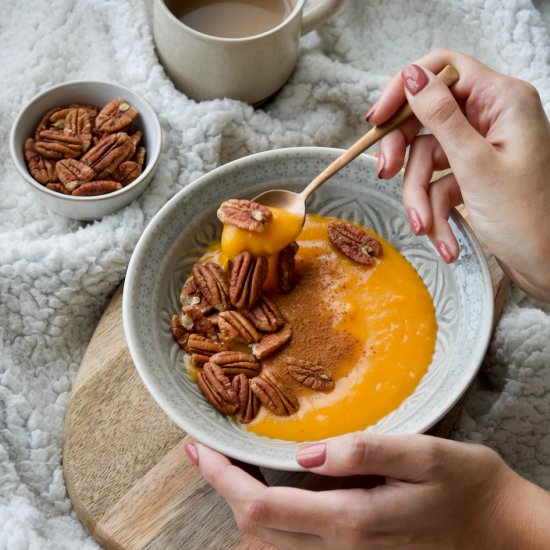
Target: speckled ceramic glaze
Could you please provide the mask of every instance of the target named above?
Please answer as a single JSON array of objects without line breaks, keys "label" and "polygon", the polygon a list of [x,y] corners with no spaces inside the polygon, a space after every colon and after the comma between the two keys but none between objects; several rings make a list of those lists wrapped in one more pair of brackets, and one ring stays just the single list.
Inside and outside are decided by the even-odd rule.
[{"label": "speckled ceramic glaze", "polygon": [[[169,201],[150,223],[139,242],[131,259],[124,289],[123,306],[124,329],[131,354],[139,373],[152,396],[175,423],[198,440],[234,458],[257,465],[286,470],[300,470],[295,460],[296,443],[265,438],[248,432],[228,417],[220,415],[206,402],[196,384],[188,377],[183,366],[181,350],[172,337],[170,326],[171,315],[179,310],[179,291],[193,264],[202,254],[208,243],[219,238],[221,228],[215,214],[219,202],[232,197],[251,198],[260,192],[272,188],[287,188],[298,192],[343,151],[320,148],[291,148],[257,154],[229,163],[200,178]],[[493,313],[492,285],[485,258],[473,233],[459,214],[453,214],[451,224],[462,251],[456,264],[448,265],[441,261],[428,239],[412,235],[401,200],[402,177],[398,176],[388,182],[376,178],[376,160],[362,154],[317,191],[308,206],[308,211],[355,221],[373,229],[395,245],[421,275],[434,300],[438,325],[436,348],[431,366],[414,393],[397,409],[367,430],[391,434],[423,432],[439,420],[454,405],[469,386],[479,367],[489,342]]]}]

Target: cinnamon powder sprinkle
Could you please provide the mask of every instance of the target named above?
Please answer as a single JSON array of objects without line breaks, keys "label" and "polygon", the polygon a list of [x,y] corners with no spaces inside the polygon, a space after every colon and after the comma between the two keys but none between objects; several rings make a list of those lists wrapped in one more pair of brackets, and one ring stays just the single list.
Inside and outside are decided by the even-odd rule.
[{"label": "cinnamon powder sprinkle", "polygon": [[[335,329],[335,315],[319,297],[327,295],[335,282],[332,274],[327,272],[327,264],[315,262],[304,265],[299,282],[290,295],[277,295],[272,297],[293,329],[292,339],[282,351],[282,353],[320,365],[333,375],[343,363],[349,361],[356,356],[361,343],[357,338],[346,332]],[[285,365],[278,354],[272,359],[264,360],[264,367],[286,378]],[[293,384],[293,389],[300,393],[312,393],[309,389],[299,384]]]}]

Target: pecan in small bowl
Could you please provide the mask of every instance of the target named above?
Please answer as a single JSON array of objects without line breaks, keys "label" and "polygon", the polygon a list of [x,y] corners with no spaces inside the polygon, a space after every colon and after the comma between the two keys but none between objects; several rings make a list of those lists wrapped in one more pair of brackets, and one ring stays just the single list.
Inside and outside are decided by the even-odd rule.
[{"label": "pecan in small bowl", "polygon": [[157,165],[161,144],[161,130],[157,115],[143,98],[128,88],[117,84],[99,81],[76,81],[60,84],[41,93],[24,106],[13,124],[10,136],[10,152],[14,164],[28,190],[46,207],[64,217],[84,221],[97,219],[123,208],[140,195],[150,183]]}]

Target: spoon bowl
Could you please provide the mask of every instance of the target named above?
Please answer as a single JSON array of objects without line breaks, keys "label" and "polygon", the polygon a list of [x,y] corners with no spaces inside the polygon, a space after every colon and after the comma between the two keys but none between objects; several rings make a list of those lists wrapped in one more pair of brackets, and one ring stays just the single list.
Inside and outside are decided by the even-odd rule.
[{"label": "spoon bowl", "polygon": [[[406,102],[390,120],[383,124],[372,128],[306,186],[302,192],[298,193],[282,189],[275,189],[266,191],[254,197],[252,201],[265,206],[278,208],[296,215],[302,218],[302,225],[305,219],[307,201],[311,194],[337,172],[391,131],[396,128],[413,115],[413,111]],[[445,85],[450,86],[458,81],[459,75],[454,67],[448,65],[436,75]]]},{"label": "spoon bowl", "polygon": [[271,189],[260,194],[253,198],[252,201],[265,206],[279,208],[302,218],[305,218],[305,207],[307,198],[303,195],[305,190],[299,193],[283,189]]}]

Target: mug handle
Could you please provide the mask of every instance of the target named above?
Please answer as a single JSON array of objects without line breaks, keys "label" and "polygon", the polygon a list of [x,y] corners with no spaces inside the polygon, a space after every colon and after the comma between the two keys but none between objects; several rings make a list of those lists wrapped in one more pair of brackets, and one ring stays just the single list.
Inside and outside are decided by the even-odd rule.
[{"label": "mug handle", "polygon": [[340,7],[343,1],[344,0],[319,0],[311,6],[304,10],[302,22],[301,33],[303,35],[313,30],[322,24],[336,12]]}]

